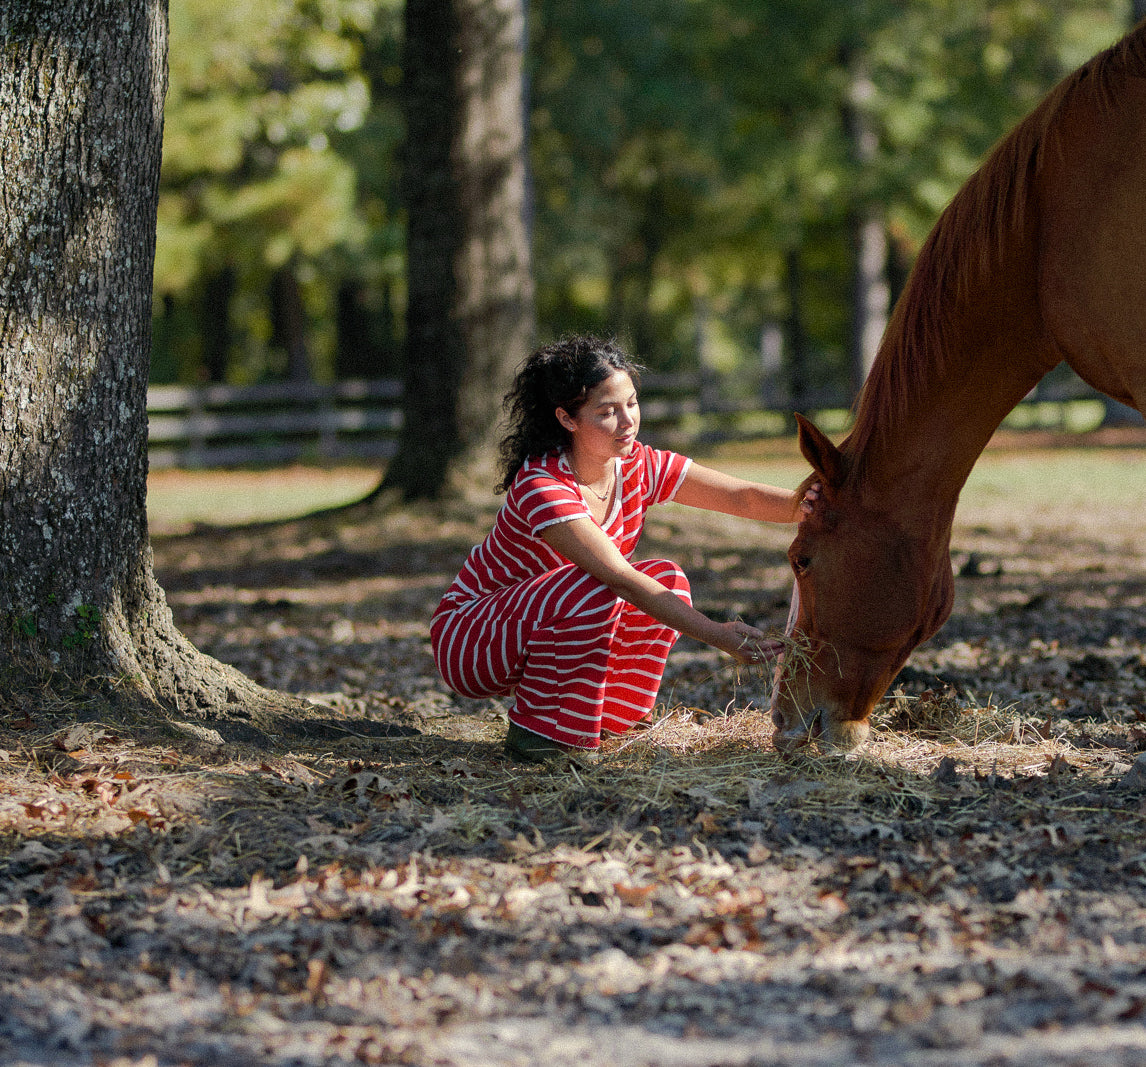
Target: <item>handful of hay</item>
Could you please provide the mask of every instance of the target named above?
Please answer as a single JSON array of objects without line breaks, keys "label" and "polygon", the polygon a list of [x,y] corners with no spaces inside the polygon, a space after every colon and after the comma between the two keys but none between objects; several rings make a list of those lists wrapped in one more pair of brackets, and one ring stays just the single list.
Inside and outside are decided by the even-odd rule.
[{"label": "handful of hay", "polygon": [[750,676],[764,681],[770,704],[777,690],[790,693],[793,675],[797,669],[806,676],[813,666],[811,641],[803,632],[795,631],[783,634],[769,635],[766,639],[748,645],[759,660],[750,664],[734,663],[738,684],[741,679],[741,671],[747,672]]}]

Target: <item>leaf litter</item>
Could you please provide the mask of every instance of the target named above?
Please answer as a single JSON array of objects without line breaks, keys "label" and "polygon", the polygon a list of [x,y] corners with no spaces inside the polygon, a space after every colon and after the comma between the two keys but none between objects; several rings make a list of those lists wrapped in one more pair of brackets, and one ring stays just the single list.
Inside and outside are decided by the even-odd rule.
[{"label": "leaf litter", "polygon": [[[435,601],[490,515],[469,501],[443,510],[357,515],[156,540],[157,567],[180,625],[198,645],[266,684],[309,696],[320,732],[258,750],[218,744],[205,729],[159,735],[48,694],[0,710],[0,1062],[15,1064],[611,1064],[1139,1064],[1146,1060],[1146,792],[1134,777],[1146,750],[1146,628],[1136,623],[1146,591],[1146,562],[1119,532],[1095,522],[1082,537],[1059,529],[1016,539],[996,521],[959,526],[955,550],[970,553],[952,622],[914,656],[873,719],[872,741],[857,755],[777,754],[770,746],[767,672],[747,672],[684,640],[675,650],[650,727],[606,743],[600,765],[557,769],[514,765],[501,756],[505,701],[462,701],[441,686],[428,653],[426,624]],[[785,534],[679,510],[653,530],[648,551],[682,558],[701,609],[781,630],[786,612]]]}]

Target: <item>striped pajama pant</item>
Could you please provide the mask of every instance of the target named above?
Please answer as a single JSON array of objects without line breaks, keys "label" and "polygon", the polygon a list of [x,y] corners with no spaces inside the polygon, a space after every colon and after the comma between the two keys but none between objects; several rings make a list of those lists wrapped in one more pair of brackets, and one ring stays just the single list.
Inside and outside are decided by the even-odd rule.
[{"label": "striped pajama pant", "polygon": [[[623,600],[593,576],[571,563],[440,614],[430,629],[435,659],[445,682],[460,695],[476,698],[514,694],[510,720],[530,731],[559,742],[583,748],[598,748],[601,729],[621,734],[647,715],[655,703],[667,656],[679,634]],[[677,565],[668,560],[647,560],[633,565],[691,604],[689,580]]]}]

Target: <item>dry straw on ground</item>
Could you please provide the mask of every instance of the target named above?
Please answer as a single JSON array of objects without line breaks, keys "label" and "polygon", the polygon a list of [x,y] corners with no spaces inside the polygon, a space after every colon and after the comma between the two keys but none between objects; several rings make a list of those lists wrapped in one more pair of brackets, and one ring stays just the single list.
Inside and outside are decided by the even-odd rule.
[{"label": "dry straw on ground", "polygon": [[[1075,506],[1045,534],[1003,528],[995,516],[957,530],[958,547],[989,562],[958,582],[955,613],[876,712],[869,744],[849,757],[773,750],[768,709],[771,666],[748,672],[684,641],[674,651],[651,728],[608,741],[596,767],[526,767],[504,759],[505,702],[459,700],[444,690],[427,650],[426,625],[436,600],[491,517],[467,505],[448,517],[414,510],[267,530],[207,531],[156,543],[157,563],[180,627],[200,647],[267,685],[312,698],[307,729],[260,750],[220,744],[211,728],[163,734],[42,691],[0,706],[0,1061],[32,1067],[105,1063],[316,1065],[703,1067],[748,1064],[1009,1067],[1139,1067],[1145,1061],[1146,799],[1127,772],[1146,748],[1146,560],[1136,526],[1113,527]],[[787,611],[786,537],[677,516],[651,530],[649,551],[682,559],[702,611],[780,628]]]}]

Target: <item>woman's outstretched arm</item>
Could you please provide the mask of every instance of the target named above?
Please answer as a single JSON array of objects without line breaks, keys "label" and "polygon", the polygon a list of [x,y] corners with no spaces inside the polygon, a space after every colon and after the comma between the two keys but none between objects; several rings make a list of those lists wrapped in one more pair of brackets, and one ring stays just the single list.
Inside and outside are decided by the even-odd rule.
[{"label": "woman's outstretched arm", "polygon": [[762,521],[781,523],[797,522],[811,510],[811,503],[819,496],[819,485],[812,485],[803,497],[793,491],[735,477],[697,463],[692,462],[674,498],[676,502],[689,506]]}]

